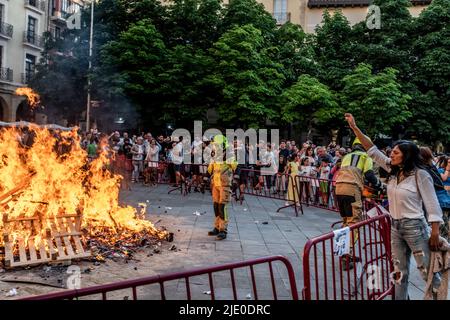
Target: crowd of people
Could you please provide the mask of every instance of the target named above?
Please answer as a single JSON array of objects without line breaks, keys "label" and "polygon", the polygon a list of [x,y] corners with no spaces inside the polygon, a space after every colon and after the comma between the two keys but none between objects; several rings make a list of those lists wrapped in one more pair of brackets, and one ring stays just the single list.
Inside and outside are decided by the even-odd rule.
[{"label": "crowd of people", "polygon": [[[286,196],[286,204],[301,200],[315,202],[322,206],[333,206],[334,197],[330,197],[333,193],[344,156],[353,152],[355,148],[341,146],[333,142],[325,146],[317,146],[311,141],[304,141],[299,148],[295,140],[282,139],[278,145],[260,141],[255,147],[236,138],[231,145],[237,157],[243,154],[243,159],[238,159],[239,164],[236,170],[233,193],[242,200],[244,189],[250,181],[252,189]],[[117,131],[109,135],[101,134],[93,130],[82,136],[81,144],[91,160],[103,150],[111,151],[121,174],[132,183],[142,182],[147,185],[154,185],[162,181],[171,183],[175,187],[186,182],[189,191],[205,192],[208,182],[207,166],[210,160],[212,137],[195,137],[189,148],[186,148],[182,137],[175,137],[160,135],[154,137],[150,132],[131,136],[126,132],[121,133]],[[450,191],[450,157],[444,154],[433,154],[429,148],[422,147],[422,153],[428,155],[428,163],[435,173],[435,180],[440,179],[445,189]],[[365,192],[375,194],[381,193],[389,173],[374,162],[370,171],[379,179],[380,183],[369,175],[364,176]],[[385,156],[390,157],[392,149],[388,147],[380,150]],[[294,193],[295,187],[301,189],[303,199],[298,199]],[[184,163],[187,153],[191,163]],[[294,179],[297,175],[301,179]]]}]

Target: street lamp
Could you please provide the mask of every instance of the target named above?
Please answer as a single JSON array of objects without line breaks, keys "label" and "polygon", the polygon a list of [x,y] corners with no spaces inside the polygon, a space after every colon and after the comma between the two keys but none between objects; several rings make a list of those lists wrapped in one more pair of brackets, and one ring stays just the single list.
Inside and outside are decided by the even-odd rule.
[{"label": "street lamp", "polygon": [[89,61],[88,74],[87,103],[86,124],[86,131],[88,132],[90,129],[90,117],[91,97],[91,84],[92,86],[90,74],[92,67],[92,60],[93,42],[93,38],[94,16],[94,7],[95,1],[93,0],[91,2],[91,11],[90,30],[89,51]]}]

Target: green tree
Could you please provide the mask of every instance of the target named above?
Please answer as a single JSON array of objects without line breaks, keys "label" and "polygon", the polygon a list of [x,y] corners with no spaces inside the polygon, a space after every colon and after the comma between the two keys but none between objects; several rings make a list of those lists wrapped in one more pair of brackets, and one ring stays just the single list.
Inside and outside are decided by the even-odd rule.
[{"label": "green tree", "polygon": [[227,123],[239,123],[253,126],[262,125],[268,120],[277,116],[274,105],[274,100],[281,91],[284,78],[280,71],[282,66],[269,58],[262,33],[252,25],[246,25],[242,27],[235,27],[224,34],[214,45],[210,52],[215,64],[214,72],[207,80],[210,85],[216,88],[217,92],[218,111],[223,121]]},{"label": "green tree", "polygon": [[431,144],[438,140],[450,147],[450,123],[444,120],[450,118],[450,84],[448,79],[450,79],[450,31],[448,27],[450,24],[450,2],[443,0],[434,0],[428,8],[423,11],[415,21],[414,30],[416,35],[413,45],[413,53],[415,58],[413,82],[413,99],[411,103],[411,107],[413,114],[410,131],[416,135],[423,141]]},{"label": "green tree", "polygon": [[404,123],[411,117],[411,113],[408,108],[408,103],[411,97],[403,93],[400,85],[397,81],[397,77],[398,71],[392,68],[388,68],[378,74],[374,74],[370,65],[364,64],[360,64],[352,73],[343,79],[344,87],[341,93],[341,103],[344,109],[352,113],[358,118],[361,123],[361,127],[365,129],[369,135],[373,137],[378,134],[390,134],[393,127],[399,123]]},{"label": "green tree", "polygon": [[144,118],[156,120],[161,117],[160,110],[161,102],[157,92],[160,87],[159,76],[164,70],[164,59],[168,53],[162,37],[150,20],[142,20],[133,25],[126,31],[121,33],[116,41],[111,41],[103,47],[102,52],[103,67],[102,72],[98,73],[96,80],[103,93],[107,97],[112,98],[117,95],[127,97],[139,107]]},{"label": "green tree", "polygon": [[366,63],[372,65],[374,72],[378,72],[388,67],[392,67],[399,71],[398,78],[402,81],[409,81],[414,61],[413,55],[411,54],[412,40],[415,36],[413,30],[413,19],[409,12],[408,7],[412,6],[409,0],[374,0],[374,4],[379,6],[381,14],[381,29],[369,29],[364,21],[353,26],[352,35],[354,40],[356,53],[355,58],[358,63]]},{"label": "green tree", "polygon": [[322,83],[317,79],[309,75],[303,75],[299,77],[297,82],[283,92],[281,96],[282,110],[282,120],[289,122],[299,122],[299,125],[309,131],[314,127],[332,122],[342,117],[344,113],[338,104],[336,95],[330,90],[328,86]]},{"label": "green tree", "polygon": [[238,26],[243,26],[251,24],[257,29],[261,31],[263,37],[271,39],[273,38],[273,33],[276,27],[276,21],[265,9],[263,4],[259,3],[255,0],[230,0],[228,5],[225,6],[222,22],[220,26],[220,33],[222,34]]},{"label": "green tree", "polygon": [[164,71],[158,75],[159,81],[159,86],[155,91],[161,96],[162,102],[161,106],[163,111],[162,120],[182,126],[192,125],[192,120],[200,120],[205,117],[207,109],[211,107],[213,103],[209,86],[205,83],[204,79],[210,74],[212,66],[212,59],[202,49],[196,49],[191,45],[179,45],[168,51],[164,64]]},{"label": "green tree", "polygon": [[219,28],[221,21],[221,0],[175,0],[168,6],[167,23],[167,30],[163,31],[165,36],[166,42],[169,46],[184,45],[191,45],[195,48],[207,49],[211,47],[213,43],[217,41],[220,36],[219,32]]},{"label": "green tree", "polygon": [[355,66],[354,57],[354,52],[355,46],[352,40],[352,29],[346,17],[345,17],[339,9],[333,16],[327,11],[324,12],[322,24],[316,28],[316,32],[314,46],[316,57],[319,64],[320,72],[318,76],[319,80],[329,86],[334,90],[338,90],[342,89],[342,78],[351,72]]},{"label": "green tree", "polygon": [[283,66],[283,74],[286,80],[285,83],[285,87],[288,87],[297,81],[298,77],[304,74],[309,74],[315,76],[319,73],[318,63],[315,59],[314,50],[312,43],[312,37],[305,34],[300,26],[287,22],[275,31],[274,42],[273,44],[274,48],[273,60],[280,62]]}]

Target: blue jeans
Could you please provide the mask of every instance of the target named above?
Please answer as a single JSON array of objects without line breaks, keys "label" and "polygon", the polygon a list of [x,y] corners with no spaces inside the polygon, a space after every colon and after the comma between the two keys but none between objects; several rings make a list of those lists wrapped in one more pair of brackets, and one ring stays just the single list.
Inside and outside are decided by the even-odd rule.
[{"label": "blue jeans", "polygon": [[[408,297],[408,284],[411,253],[416,261],[417,267],[421,275],[425,282],[427,281],[430,258],[430,251],[428,241],[430,237],[430,229],[425,219],[400,219],[398,220],[392,219],[391,238],[392,256],[394,267],[394,271],[397,275],[395,283],[395,300],[406,300]],[[440,280],[439,275],[435,275],[433,281],[433,287],[438,288]]]}]

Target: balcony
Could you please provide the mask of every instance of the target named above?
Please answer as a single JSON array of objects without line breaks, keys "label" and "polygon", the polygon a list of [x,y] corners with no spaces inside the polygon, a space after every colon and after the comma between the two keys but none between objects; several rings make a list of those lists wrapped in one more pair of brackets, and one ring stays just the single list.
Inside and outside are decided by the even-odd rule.
[{"label": "balcony", "polygon": [[25,45],[28,45],[33,47],[34,48],[39,49],[39,50],[44,48],[45,40],[43,37],[35,34],[29,33],[26,30],[24,33],[23,41]]},{"label": "balcony", "polygon": [[0,81],[14,82],[13,81],[13,70],[9,68],[0,68]]},{"label": "balcony", "polygon": [[[309,8],[332,7],[352,7],[361,6],[359,7],[367,6],[371,5],[373,2],[373,0],[309,0],[308,2],[308,6]],[[410,0],[413,5],[426,5],[431,3],[431,0]]]},{"label": "balcony", "polygon": [[70,15],[69,13],[62,11],[60,11],[53,9],[51,17],[51,19],[53,22],[66,23],[67,19]]},{"label": "balcony", "polygon": [[43,14],[46,10],[46,6],[45,1],[41,0],[25,0],[24,5],[25,3],[25,7],[29,9],[37,12],[41,14]]},{"label": "balcony", "polygon": [[34,72],[26,72],[21,74],[21,83],[24,84],[29,84],[31,80],[34,75]]},{"label": "balcony", "polygon": [[0,37],[8,39],[11,39],[13,35],[13,26],[7,23],[0,22]]},{"label": "balcony", "polygon": [[277,25],[281,25],[285,24],[285,23],[290,21],[291,12],[276,12],[272,15],[275,20],[276,20],[277,24]]}]

